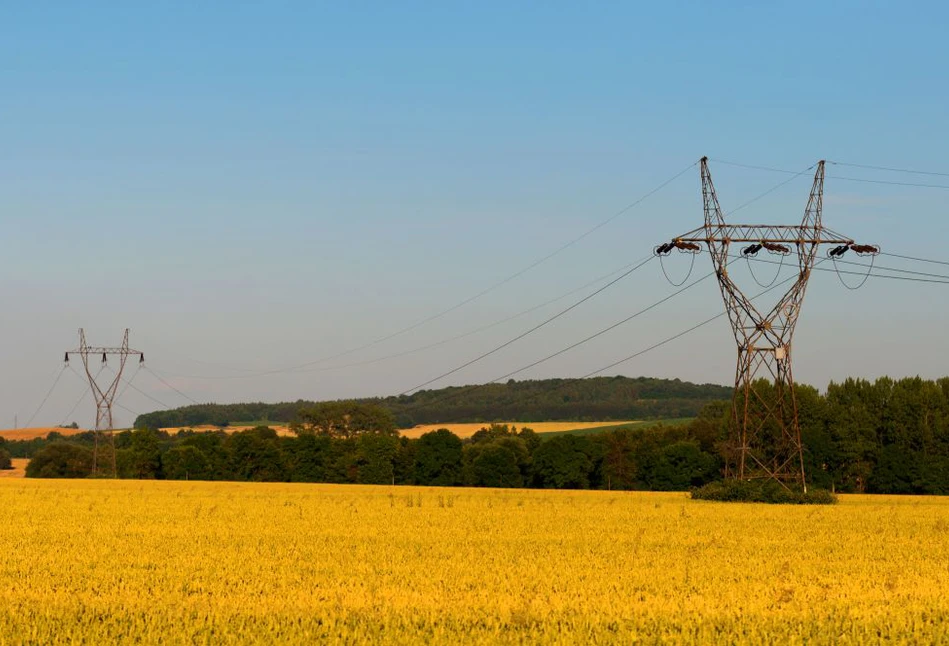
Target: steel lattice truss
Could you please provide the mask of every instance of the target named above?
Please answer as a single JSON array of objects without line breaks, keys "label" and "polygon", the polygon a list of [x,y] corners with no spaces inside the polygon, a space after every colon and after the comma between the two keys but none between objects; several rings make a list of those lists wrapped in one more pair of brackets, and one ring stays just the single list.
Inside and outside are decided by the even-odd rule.
[{"label": "steel lattice truss", "polygon": [[[775,479],[783,484],[796,483],[806,490],[803,451],[791,366],[792,339],[806,289],[819,250],[822,245],[834,245],[831,255],[839,256],[849,248],[861,253],[878,253],[878,248],[867,245],[855,245],[853,240],[830,231],[822,225],[824,161],[818,165],[801,225],[726,224],[705,158],[700,161],[705,224],[657,248],[657,253],[664,254],[674,248],[698,252],[704,244],[710,253],[738,349],[738,354],[729,439],[725,448],[726,476],[744,480],[758,478]],[[770,309],[759,309],[734,282],[728,271],[729,258],[734,256],[731,244],[749,244],[741,250],[742,255],[752,256],[763,248],[772,253],[797,256],[798,272],[794,282]]]},{"label": "steel lattice truss", "polygon": [[[116,455],[113,429],[113,417],[112,408],[126,363],[130,355],[139,355],[139,362],[144,362],[143,352],[129,348],[129,329],[125,330],[121,347],[100,347],[87,345],[84,330],[79,328],[80,348],[64,353],[67,364],[72,353],[80,356],[96,403],[96,423],[94,431],[93,475],[102,475],[103,471],[100,462],[101,445],[108,441],[110,449],[112,477],[117,477]],[[107,363],[109,356],[119,356],[118,367],[112,380],[99,383],[90,366],[90,360],[100,356],[102,365]]]}]

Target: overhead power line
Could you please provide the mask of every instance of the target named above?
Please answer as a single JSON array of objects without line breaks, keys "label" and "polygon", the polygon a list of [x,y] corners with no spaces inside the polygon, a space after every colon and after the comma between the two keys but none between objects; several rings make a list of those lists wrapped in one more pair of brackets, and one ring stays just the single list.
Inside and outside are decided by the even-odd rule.
[{"label": "overhead power line", "polygon": [[875,179],[847,177],[835,175],[828,175],[827,179],[876,184],[898,186],[943,189],[949,189],[949,185],[911,182],[893,181]]},{"label": "overhead power line", "polygon": [[834,165],[858,168],[872,170],[912,174],[930,176],[949,177],[949,173],[944,172],[922,171],[898,168],[854,163],[850,163],[835,161],[828,161],[827,163]]},{"label": "overhead power line", "polygon": [[396,331],[361,345],[310,361],[283,368],[252,372],[244,376],[253,377],[299,371],[308,367],[343,357],[374,346],[411,331],[461,308],[475,301],[509,283],[556,256],[594,233],[641,204],[695,167],[698,162],[696,161],[671,176],[635,200],[577,236],[519,270],[458,303]]},{"label": "overhead power line", "polygon": [[538,324],[500,345],[450,370],[400,393],[401,396],[422,388],[459,371],[505,348],[538,330],[596,296],[645,265],[655,257],[651,255],[603,286]]},{"label": "overhead power line", "polygon": [[55,379],[44,397],[34,412],[27,421],[25,428],[31,427],[32,423],[49,399],[67,368],[65,364],[60,371],[56,375]]},{"label": "overhead power line", "polygon": [[[293,371],[295,373],[325,372],[369,365],[414,354],[450,343],[471,336],[514,320],[553,304],[623,272],[634,266],[633,262],[611,271],[557,296],[523,310],[517,313],[478,327],[472,330],[407,350],[367,360],[335,365],[319,368],[310,368]],[[221,380],[247,379],[256,375],[237,375],[215,376],[177,374],[162,371],[165,376],[173,376],[183,378],[214,381]]]},{"label": "overhead power line", "polygon": [[942,265],[949,266],[949,262],[945,261],[929,259],[885,252],[881,251],[881,255],[904,259],[909,260],[934,264],[938,264]]},{"label": "overhead power line", "polygon": [[191,397],[174,386],[164,379],[147,365],[143,368],[164,385],[194,404],[200,404],[200,402]]}]

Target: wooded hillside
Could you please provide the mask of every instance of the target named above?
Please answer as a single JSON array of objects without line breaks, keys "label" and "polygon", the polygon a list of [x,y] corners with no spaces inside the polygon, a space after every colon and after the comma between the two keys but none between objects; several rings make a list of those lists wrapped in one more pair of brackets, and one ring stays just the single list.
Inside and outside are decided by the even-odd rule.
[{"label": "wooded hillside", "polygon": [[[360,402],[379,404],[393,413],[400,428],[443,422],[483,422],[517,420],[522,422],[568,420],[577,421],[599,421],[693,417],[709,402],[731,398],[731,388],[712,384],[701,385],[675,380],[616,376],[585,379],[510,380],[506,383],[455,387],[420,391],[411,395],[361,399]],[[288,423],[294,420],[299,410],[313,406],[317,402],[300,400],[295,402],[272,403],[202,404],[140,415],[133,424],[137,428],[159,428],[201,425],[224,425],[240,421],[263,420]]]}]

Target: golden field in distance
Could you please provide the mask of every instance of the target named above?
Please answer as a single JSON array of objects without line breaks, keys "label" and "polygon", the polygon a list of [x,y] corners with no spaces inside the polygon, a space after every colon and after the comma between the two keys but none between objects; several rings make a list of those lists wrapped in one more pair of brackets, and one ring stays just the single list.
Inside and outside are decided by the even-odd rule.
[{"label": "golden field in distance", "polygon": [[22,458],[13,458],[11,461],[12,469],[0,469],[0,478],[10,477],[9,478],[25,477],[25,470],[29,460]]},{"label": "golden field in distance", "polygon": [[[518,428],[527,427],[538,433],[585,429],[608,426],[640,423],[635,421],[568,422],[500,422],[500,424],[514,425]],[[469,438],[480,429],[488,427],[491,423],[446,423],[442,424],[420,425],[400,431],[400,435],[414,440],[428,432],[446,428],[462,439]],[[45,438],[49,433],[54,431],[66,436],[82,433],[87,430],[55,427],[43,427],[41,428],[32,428],[0,430],[0,436],[10,441],[21,440],[28,440],[40,437]],[[218,431],[222,430],[228,433],[250,430],[254,426],[248,425],[232,425],[224,428],[211,425],[197,425],[180,427],[168,427],[159,429],[173,435],[180,431],[191,430],[198,432]],[[281,423],[267,424],[281,436],[293,436],[288,425]]]},{"label": "golden field in distance", "polygon": [[35,427],[31,428],[10,429],[0,430],[0,437],[10,441],[17,441],[30,440],[38,438],[46,438],[52,432],[57,432],[64,436],[69,436],[83,433],[87,429],[79,429],[56,427]]},{"label": "golden field in distance", "polygon": [[145,481],[0,479],[0,644],[29,643],[299,644],[322,643],[473,644],[668,643],[786,644],[947,643],[949,629],[949,498],[842,496],[838,506],[775,506],[692,501],[683,493],[651,493]]},{"label": "golden field in distance", "polygon": [[[538,433],[544,433],[594,428],[608,426],[639,423],[634,421],[569,422],[557,421],[559,422],[497,422],[511,426],[516,426],[518,430],[524,427],[529,428]],[[400,430],[400,435],[412,439],[417,439],[426,433],[446,428],[460,438],[465,439],[470,437],[483,428],[489,427],[492,423],[444,423],[442,424],[419,425],[409,429]]]}]

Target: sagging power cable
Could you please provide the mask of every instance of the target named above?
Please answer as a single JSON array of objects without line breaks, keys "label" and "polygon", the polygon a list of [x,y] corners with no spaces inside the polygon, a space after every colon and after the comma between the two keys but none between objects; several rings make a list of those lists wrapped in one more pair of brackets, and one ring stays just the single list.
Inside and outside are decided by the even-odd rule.
[{"label": "sagging power cable", "polygon": [[413,387],[401,392],[400,396],[405,395],[431,384],[474,364],[522,339],[561,317],[606,290],[644,266],[654,258],[650,255],[616,278],[591,293],[524,332],[484,353],[452,369]]}]

